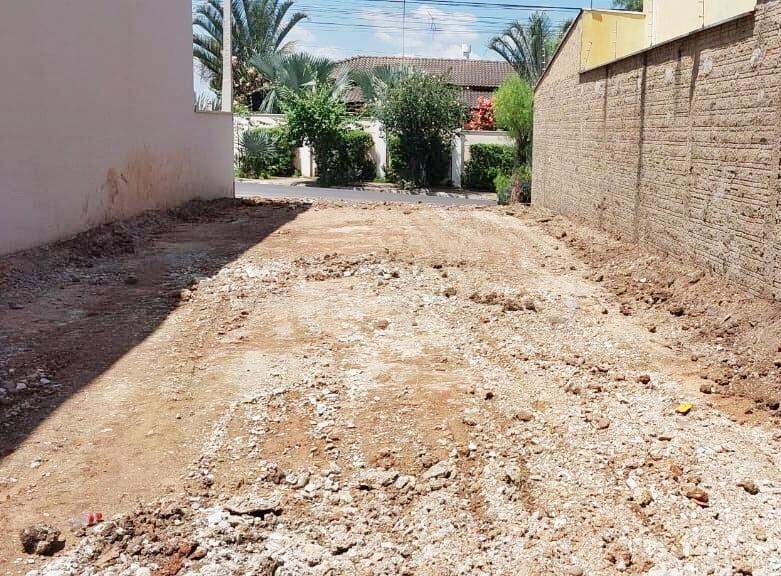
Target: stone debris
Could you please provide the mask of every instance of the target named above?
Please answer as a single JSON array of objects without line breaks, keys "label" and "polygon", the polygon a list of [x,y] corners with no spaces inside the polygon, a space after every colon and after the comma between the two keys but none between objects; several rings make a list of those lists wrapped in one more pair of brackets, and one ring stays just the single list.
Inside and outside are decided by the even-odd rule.
[{"label": "stone debris", "polygon": [[278,513],[282,511],[281,498],[279,494],[273,494],[265,496],[252,495],[238,496],[233,498],[225,504],[225,509],[231,513],[240,515],[261,516],[270,513]]},{"label": "stone debris", "polygon": [[752,495],[756,495],[759,494],[760,490],[756,483],[750,480],[744,480],[737,485],[741,487],[747,492]]},{"label": "stone debris", "polygon": [[[527,573],[576,576],[781,574],[781,515],[775,501],[781,486],[781,436],[773,406],[778,342],[768,348],[770,358],[746,357],[741,332],[753,330],[737,309],[723,310],[707,276],[690,283],[688,269],[638,254],[625,261],[626,247],[601,236],[584,239],[583,232],[559,217],[540,217],[520,207],[512,219],[492,209],[404,207],[421,220],[432,210],[425,251],[406,238],[419,232],[396,206],[320,204],[207,275],[195,266],[154,293],[154,301],[172,298],[176,305],[157,337],[166,349],[180,349],[181,372],[138,361],[144,371],[121,381],[159,387],[163,408],[155,416],[179,428],[204,429],[193,461],[174,472],[183,481],[145,503],[68,534],[68,548],[44,563],[13,565],[33,576],[216,576],[238,574],[286,576],[446,574],[472,576]],[[0,485],[21,505],[53,487],[48,479],[62,471],[57,447],[41,443],[12,470],[0,469]],[[9,409],[56,388],[60,374],[47,365],[0,370],[0,401],[10,397]],[[207,429],[203,414],[186,405],[183,397],[212,382],[228,396]],[[152,284],[132,258],[126,269],[113,268],[111,288],[140,294]],[[121,422],[95,423],[101,442],[118,436]],[[74,270],[80,287],[91,286],[99,267]],[[166,443],[166,431],[155,422],[144,442]],[[674,408],[694,394],[698,408],[683,418]],[[768,382],[733,407],[729,395]],[[243,234],[247,214],[241,212],[227,223]],[[556,239],[543,231],[548,223],[563,233]],[[52,541],[47,531],[31,549]],[[140,282],[123,289],[130,273]],[[387,221],[394,233],[380,234]]]},{"label": "stone debris", "polygon": [[710,500],[709,495],[706,491],[701,488],[697,487],[693,487],[686,491],[686,497],[692,500],[698,504],[703,506],[707,506]]},{"label": "stone debris", "polygon": [[64,540],[61,539],[61,533],[57,528],[44,524],[38,524],[26,528],[22,530],[19,536],[23,551],[28,554],[32,554],[44,556],[51,556],[63,549],[65,544]]}]

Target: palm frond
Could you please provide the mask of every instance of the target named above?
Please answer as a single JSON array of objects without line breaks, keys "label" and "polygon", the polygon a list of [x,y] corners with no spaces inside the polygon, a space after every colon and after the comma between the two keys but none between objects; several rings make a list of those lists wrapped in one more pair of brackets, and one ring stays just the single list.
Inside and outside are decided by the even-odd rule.
[{"label": "palm frond", "polygon": [[[247,99],[260,90],[266,81],[251,63],[252,57],[290,51],[293,45],[285,41],[291,31],[308,16],[301,12],[292,13],[294,0],[224,0],[231,2],[232,20],[232,54],[235,62],[233,78],[234,92],[237,99]],[[219,84],[222,76],[223,0],[205,0],[193,8],[193,58],[213,83]]]},{"label": "palm frond", "polygon": [[561,34],[555,30],[548,16],[542,12],[535,12],[529,18],[527,22],[516,21],[509,25],[501,35],[493,38],[489,43],[489,48],[498,54],[510,64],[516,71],[520,75],[531,84],[535,83],[542,74],[549,63],[552,53],[558,44]]}]

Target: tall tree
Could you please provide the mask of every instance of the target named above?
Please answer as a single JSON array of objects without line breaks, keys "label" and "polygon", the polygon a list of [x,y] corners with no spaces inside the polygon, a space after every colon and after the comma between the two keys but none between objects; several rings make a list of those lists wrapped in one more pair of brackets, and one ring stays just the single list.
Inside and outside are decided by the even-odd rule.
[{"label": "tall tree", "polygon": [[[289,52],[293,45],[286,40],[293,28],[308,16],[301,12],[292,12],[294,0],[232,0],[231,6],[233,17],[232,28],[233,81],[234,97],[255,109],[260,105],[265,79],[251,63],[254,56]],[[222,77],[222,51],[223,27],[222,0],[203,0],[193,9],[193,55],[214,92],[220,94]]]},{"label": "tall tree", "polygon": [[538,11],[531,15],[527,23],[516,21],[509,26],[502,34],[493,38],[489,44],[489,48],[497,53],[513,66],[516,72],[531,85],[535,84],[544,71],[550,60],[557,45],[555,41],[560,35],[546,14]]},{"label": "tall tree", "polygon": [[625,10],[643,12],[643,0],[613,0],[613,8]]},{"label": "tall tree", "polygon": [[494,95],[494,104],[496,123],[499,128],[507,131],[515,139],[518,164],[530,164],[532,149],[533,121],[533,104],[534,96],[532,88],[524,79],[517,75],[512,75],[505,79]]},{"label": "tall tree", "polygon": [[401,171],[399,175],[403,181],[412,182],[416,187],[436,185],[442,178],[441,168],[446,168],[449,163],[444,161],[455,131],[462,126],[466,113],[464,104],[456,90],[440,79],[420,71],[412,71],[387,90],[379,101],[374,102],[374,113],[388,136],[397,142],[393,147]]}]

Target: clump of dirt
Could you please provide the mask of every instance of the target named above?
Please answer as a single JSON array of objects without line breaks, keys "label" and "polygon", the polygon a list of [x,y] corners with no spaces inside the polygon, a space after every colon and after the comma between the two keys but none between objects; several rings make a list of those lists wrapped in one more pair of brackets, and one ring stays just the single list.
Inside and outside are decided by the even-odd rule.
[{"label": "clump of dirt", "polygon": [[470,297],[470,300],[478,304],[494,306],[500,306],[504,312],[530,311],[534,312],[538,311],[538,305],[533,298],[522,294],[510,295],[492,291],[485,293],[474,292]]},{"label": "clump of dirt", "polygon": [[61,532],[56,528],[43,524],[40,524],[24,528],[20,533],[20,539],[23,551],[28,554],[34,554],[44,556],[52,556],[64,548],[65,541],[61,539]]}]

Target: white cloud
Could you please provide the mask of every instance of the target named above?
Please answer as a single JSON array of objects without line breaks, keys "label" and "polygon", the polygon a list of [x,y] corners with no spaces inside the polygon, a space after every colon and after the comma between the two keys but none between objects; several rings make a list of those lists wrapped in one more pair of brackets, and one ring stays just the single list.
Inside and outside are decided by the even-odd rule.
[{"label": "white cloud", "polygon": [[450,58],[462,58],[462,44],[473,44],[480,38],[475,29],[477,18],[474,14],[467,12],[447,12],[432,6],[423,4],[407,14],[406,38],[403,44],[401,30],[388,30],[389,25],[400,29],[400,18],[391,20],[385,11],[378,9],[366,9],[361,12],[362,18],[374,26],[374,34],[377,39],[391,45],[400,52],[404,43],[407,56]]},{"label": "white cloud", "polygon": [[347,54],[344,49],[334,46],[327,46],[322,44],[315,33],[311,30],[305,27],[305,23],[302,23],[293,28],[287,38],[288,41],[294,42],[295,50],[301,52],[306,52],[315,56],[324,57],[334,60],[340,60],[346,58]]}]

